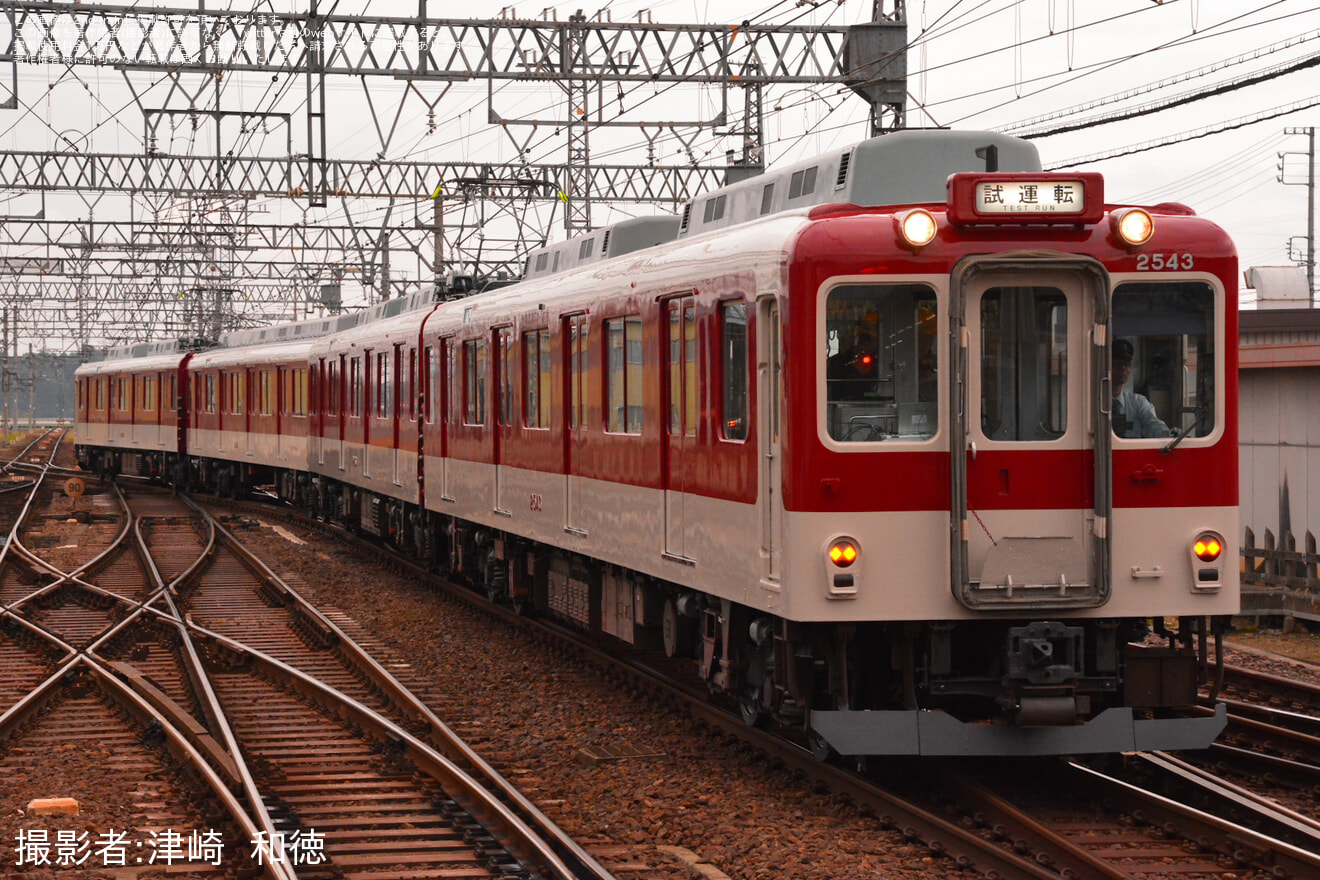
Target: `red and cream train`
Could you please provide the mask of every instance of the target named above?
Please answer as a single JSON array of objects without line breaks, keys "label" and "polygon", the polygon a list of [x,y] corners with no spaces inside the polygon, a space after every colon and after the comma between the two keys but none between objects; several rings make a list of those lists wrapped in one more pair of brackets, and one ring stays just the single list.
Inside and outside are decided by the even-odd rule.
[{"label": "red and cream train", "polygon": [[80,461],[97,472],[143,474],[227,494],[267,485],[290,503],[374,534],[503,598],[622,641],[691,657],[694,674],[738,701],[749,721],[774,719],[845,755],[1067,753],[1206,746],[1224,725],[1224,714],[1195,715],[1199,660],[1237,606],[1236,251],[1223,231],[1179,204],[1127,209],[1106,204],[1099,174],[1042,173],[1034,146],[989,132],[910,131],[890,135],[700,196],[679,217],[631,221],[531,253],[520,283],[456,300],[398,299],[349,316],[234,333],[200,351],[169,343],[125,347],[76,374]]}]

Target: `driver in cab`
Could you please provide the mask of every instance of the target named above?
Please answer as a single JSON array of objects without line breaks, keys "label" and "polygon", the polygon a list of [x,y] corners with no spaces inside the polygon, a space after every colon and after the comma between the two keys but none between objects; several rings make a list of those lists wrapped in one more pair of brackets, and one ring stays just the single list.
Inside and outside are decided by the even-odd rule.
[{"label": "driver in cab", "polygon": [[1113,397],[1111,416],[1115,435],[1122,438],[1168,438],[1172,433],[1167,425],[1157,416],[1154,406],[1147,397],[1133,390],[1125,389],[1131,377],[1134,351],[1134,345],[1126,339],[1116,339],[1111,350],[1111,382]]}]

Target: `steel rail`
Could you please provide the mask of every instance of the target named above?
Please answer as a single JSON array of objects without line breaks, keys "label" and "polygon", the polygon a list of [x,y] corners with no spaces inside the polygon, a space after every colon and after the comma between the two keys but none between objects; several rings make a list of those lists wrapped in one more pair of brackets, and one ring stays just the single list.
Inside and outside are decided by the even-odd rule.
[{"label": "steel rail", "polygon": [[1236,807],[1248,810],[1259,817],[1262,822],[1276,825],[1287,832],[1298,836],[1315,852],[1320,853],[1320,821],[1283,806],[1270,799],[1219,778],[1196,766],[1171,754],[1158,752],[1137,754],[1136,759],[1161,772],[1175,777],[1181,781],[1198,786],[1210,795],[1232,803]]},{"label": "steel rail", "polygon": [[[175,626],[180,636],[184,667],[200,700],[202,710],[218,733],[222,744],[231,759],[255,822],[266,835],[265,840],[279,840],[274,821],[266,808],[262,794],[245,760],[224,709],[215,693],[182,614],[175,603],[170,584],[165,581],[153,559],[142,532],[142,518],[137,518],[134,530],[138,549],[149,576],[155,583],[157,596],[163,597],[168,606],[170,616],[163,618]],[[276,874],[289,880],[297,880],[292,867],[280,862],[271,862],[278,866]],[[214,544],[215,537],[213,529],[201,558],[205,558]],[[117,485],[116,491],[124,501],[122,492]],[[194,570],[200,563],[200,559],[189,571]]]},{"label": "steel rail", "polygon": [[1255,775],[1272,777],[1275,784],[1298,789],[1320,791],[1320,766],[1227,745],[1216,743],[1210,747],[1211,763],[1232,765],[1237,769]]},{"label": "steel rail", "polygon": [[1320,876],[1320,856],[1203,811],[1186,805],[1072,760],[1065,765],[1074,771],[1073,778],[1061,781],[1080,790],[1090,788],[1098,797],[1111,799],[1138,820],[1161,827],[1167,832],[1191,840],[1203,848],[1224,854],[1243,864],[1253,864],[1272,871],[1279,877],[1303,878]]},{"label": "steel rail", "polygon": [[[254,828],[265,832],[267,840],[276,840],[276,829],[265,807],[261,794],[243,760],[241,751],[210,684],[182,617],[172,600],[170,588],[159,573],[141,533],[142,519],[135,517],[120,488],[116,485],[114,491],[125,513],[124,527],[109,549],[77,569],[82,571],[117,548],[131,530],[138,540],[135,547],[148,577],[155,582],[155,590],[141,602],[82,581],[70,574],[60,572],[25,549],[20,551],[53,572],[64,575],[60,580],[24,598],[25,602],[71,583],[129,605],[132,609],[127,616],[100,635],[92,644],[81,650],[69,646],[36,624],[9,612],[14,619],[21,621],[35,633],[59,644],[72,655],[62,660],[53,678],[63,677],[80,664],[94,665],[108,677],[114,675],[98,664],[94,650],[116,636],[143,614],[153,611],[159,619],[174,625],[180,634],[184,666],[195,689],[202,698],[201,705],[212,725],[220,731],[223,747],[220,753],[209,745],[200,731],[190,730],[186,735],[171,724],[174,735],[187,740],[190,735],[198,740],[198,745],[188,744],[191,750],[200,755],[199,747],[213,757],[224,771],[231,772],[243,788],[255,818],[246,820]],[[266,874],[274,880],[297,880],[292,868],[279,861],[266,866]],[[195,571],[214,546],[213,531],[206,549],[185,574]],[[146,695],[137,693],[131,675],[125,686],[147,705],[151,705]],[[169,607],[168,614],[150,606],[163,596]],[[166,716],[152,705],[151,712],[163,720]],[[10,712],[17,711],[26,702],[20,701]]]},{"label": "steel rail", "polygon": [[[82,668],[95,680],[106,698],[114,701],[143,726],[154,726],[164,735],[168,750],[179,761],[197,773],[250,840],[255,839],[257,828],[222,779],[171,721],[131,688],[118,680],[113,674],[90,657],[84,655],[73,658],[73,662],[62,667],[33,689],[0,717],[0,738],[9,738],[22,723],[45,707]],[[263,873],[267,880],[290,880],[274,870],[272,865],[264,865]]]},{"label": "steel rail", "polygon": [[1311,709],[1320,711],[1320,686],[1310,682],[1237,666],[1227,665],[1226,669],[1227,675],[1226,684],[1239,688],[1245,687],[1253,691],[1304,705]]},{"label": "steel rail", "polygon": [[370,708],[302,671],[261,651],[190,621],[187,625],[191,631],[237,659],[251,662],[270,680],[279,681],[333,714],[350,722],[379,741],[393,744],[422,771],[437,781],[448,795],[476,817],[498,841],[525,862],[535,864],[551,877],[568,880],[597,877],[603,880],[613,877],[598,866],[590,873],[591,865],[566,863],[540,832],[528,824],[493,792],[436,749]]},{"label": "steel rail", "polygon": [[612,876],[575,841],[566,835],[525,796],[458,736],[409,689],[337,625],[269,568],[232,533],[192,500],[184,499],[212,524],[213,528],[239,556],[248,565],[279,594],[292,602],[333,638],[355,666],[396,706],[407,716],[428,726],[437,740],[436,745],[445,757],[491,783],[495,789],[503,793],[522,819],[538,831],[565,861],[577,864],[580,878],[607,878]]},{"label": "steel rail", "polygon": [[[121,681],[110,671],[88,657],[83,661],[95,675],[104,692],[108,688],[120,697],[120,705],[139,717],[157,725],[172,746],[170,752],[198,772],[246,835],[249,841],[255,841],[260,830],[224,781],[182,732],[162,713],[129,685]],[[263,860],[262,873],[267,880],[296,880],[296,876],[280,862]]]},{"label": "steel rail", "polygon": [[1029,859],[1003,849],[950,822],[840,768],[821,763],[804,748],[751,726],[723,709],[697,698],[682,686],[611,655],[568,632],[494,604],[470,590],[442,578],[403,556],[365,541],[332,524],[309,520],[293,510],[226,500],[224,506],[250,510],[255,514],[285,517],[373,553],[385,563],[407,571],[461,602],[579,653],[585,660],[606,672],[619,675],[652,691],[659,700],[683,707],[694,719],[749,743],[791,768],[823,783],[831,792],[848,797],[853,803],[872,812],[887,827],[895,828],[911,839],[922,841],[931,851],[951,858],[960,867],[974,870],[989,878],[1023,878],[1027,880],[1058,880],[1058,874]]},{"label": "steel rail", "polygon": [[1034,851],[1040,854],[1038,860],[1048,859],[1050,868],[1067,877],[1077,880],[1132,880],[1130,875],[1058,833],[1008,801],[964,775],[953,771],[944,765],[926,767],[926,771],[937,774],[939,783],[971,807],[996,837],[1012,841],[1015,851]]},{"label": "steel rail", "polygon": [[[7,607],[11,609],[16,609],[35,599],[48,594],[66,583],[72,583],[106,596],[123,600],[135,604],[134,600],[124,597],[81,579],[78,576],[106,559],[120,548],[132,527],[132,518],[130,514],[125,520],[120,532],[106,549],[70,572],[62,571],[23,545],[18,537],[14,537],[6,544],[6,548],[13,547],[15,554],[22,557],[36,567],[59,579],[21,598]],[[0,605],[0,611],[5,606]]]}]

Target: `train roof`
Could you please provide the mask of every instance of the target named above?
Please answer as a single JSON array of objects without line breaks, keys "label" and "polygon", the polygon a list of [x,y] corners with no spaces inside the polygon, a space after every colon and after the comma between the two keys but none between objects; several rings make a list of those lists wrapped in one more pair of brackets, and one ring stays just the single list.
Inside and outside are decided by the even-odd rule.
[{"label": "train roof", "polygon": [[279,363],[305,360],[309,351],[316,341],[315,337],[303,338],[265,344],[212,349],[195,355],[189,366],[190,370],[203,369],[251,364],[253,348],[259,348],[261,352],[260,356],[265,363]]},{"label": "train roof", "polygon": [[434,294],[428,291],[422,291],[386,301],[353,313],[292,323],[274,325],[231,332],[221,336],[219,342],[220,348],[236,348],[308,340],[344,332],[361,325],[430,307],[434,302]]},{"label": "train roof", "polygon": [[1037,148],[1028,141],[994,132],[938,130],[905,130],[862,141],[842,149],[735,182],[687,201],[679,217],[635,218],[529,252],[523,281],[557,274],[679,239],[757,220],[765,216],[838,202],[867,207],[945,202],[948,176],[960,172],[1040,172],[1042,168]]},{"label": "train roof", "polygon": [[150,353],[135,357],[127,355],[84,363],[76,370],[75,375],[80,376],[114,374],[124,372],[143,372],[176,370],[188,351],[177,351]]},{"label": "train roof", "polygon": [[147,358],[177,354],[180,358],[186,353],[203,349],[211,345],[204,340],[183,338],[167,340],[133,343],[111,347],[99,353],[99,357],[89,358],[88,363]]},{"label": "train roof", "polygon": [[724,228],[785,210],[835,203],[872,207],[945,202],[948,176],[961,172],[1038,172],[1042,170],[1037,147],[1027,141],[994,132],[940,130],[901,130],[728,185],[699,196],[685,205],[680,223],[679,238]]},{"label": "train roof", "polygon": [[594,230],[590,233],[572,238],[564,242],[529,251],[522,279],[527,280],[554,274],[594,262],[621,256],[673,240],[677,237],[680,220],[675,216],[655,216],[634,218]]},{"label": "train roof", "polygon": [[[440,309],[448,315],[461,308],[466,323],[494,305],[517,300],[529,292],[526,283],[630,256],[637,258],[656,247],[722,229],[784,215],[801,224],[809,208],[836,203],[874,207],[945,202],[948,176],[960,172],[1040,172],[1039,155],[1033,143],[994,132],[938,130],[897,131],[718,188],[686,203],[681,215],[635,218],[530,252],[522,280],[503,291],[457,300]],[[420,292],[381,303],[351,314],[225,333],[215,346],[225,351],[324,339],[332,346],[345,339],[351,343],[368,324],[372,335],[391,328],[382,322],[407,315],[398,328],[413,327],[437,302],[432,292]],[[200,350],[197,341],[179,340],[118,347],[107,353],[107,359],[136,358]],[[530,288],[532,297],[544,297],[544,287]]]},{"label": "train roof", "polygon": [[554,279],[535,278],[495,291],[442,303],[427,324],[429,333],[438,328],[442,333],[464,326],[487,327],[512,315],[544,314],[543,326],[551,326],[565,313],[600,314],[602,297],[615,295],[643,276],[653,280],[652,286],[636,290],[638,294],[653,295],[654,288],[692,280],[691,267],[700,263],[712,278],[743,272],[749,277],[749,290],[763,291],[777,287],[783,260],[799,231],[810,222],[807,209],[787,211],[755,221],[721,236],[677,240],[595,264],[580,265],[570,270],[561,270]]}]

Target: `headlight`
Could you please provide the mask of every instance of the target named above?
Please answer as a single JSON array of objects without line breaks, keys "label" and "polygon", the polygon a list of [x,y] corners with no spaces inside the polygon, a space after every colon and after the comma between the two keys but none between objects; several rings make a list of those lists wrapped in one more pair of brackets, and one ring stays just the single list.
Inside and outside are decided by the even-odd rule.
[{"label": "headlight", "polygon": [[1127,208],[1111,214],[1111,222],[1116,233],[1125,243],[1131,246],[1137,246],[1145,244],[1153,235],[1154,228],[1153,219],[1148,212],[1140,208]]},{"label": "headlight", "polygon": [[932,214],[928,210],[918,208],[896,215],[900,235],[909,248],[919,249],[931,243],[935,237],[938,230],[938,225]]}]

